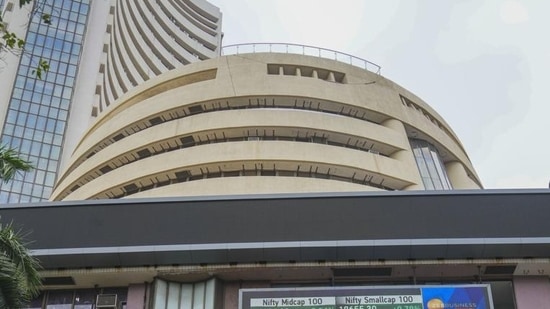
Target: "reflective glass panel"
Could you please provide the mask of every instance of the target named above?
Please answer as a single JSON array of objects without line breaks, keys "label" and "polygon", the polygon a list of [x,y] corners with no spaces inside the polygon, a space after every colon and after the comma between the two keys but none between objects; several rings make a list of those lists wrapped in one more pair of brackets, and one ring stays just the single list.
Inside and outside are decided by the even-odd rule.
[{"label": "reflective glass panel", "polygon": [[[48,166],[48,174],[40,173],[25,173],[25,176],[17,175],[16,180],[24,180],[24,186],[16,185],[12,182],[0,184],[0,199],[12,203],[44,200],[48,198],[55,181],[51,172],[56,172],[61,154],[59,150],[63,142],[72,96],[80,53],[82,49],[82,40],[69,40],[65,38],[83,37],[88,13],[89,0],[45,0],[40,2],[43,12],[53,12],[51,24],[42,23],[40,14],[33,14],[29,23],[25,39],[27,42],[25,55],[21,58],[8,108],[8,112],[0,140],[17,150],[24,159],[33,158],[33,166]],[[50,64],[50,70],[43,73],[41,80],[32,72],[41,58]],[[58,108],[62,108],[64,112],[59,114]],[[0,0],[0,7],[6,0]],[[56,147],[49,147],[52,141]],[[51,133],[56,133],[53,141]],[[24,137],[22,143],[20,137]]]},{"label": "reflective glass panel", "polygon": [[446,172],[444,164],[440,157],[436,147],[426,141],[417,139],[410,139],[410,141],[413,152],[424,186],[426,190],[451,190],[452,188]]}]

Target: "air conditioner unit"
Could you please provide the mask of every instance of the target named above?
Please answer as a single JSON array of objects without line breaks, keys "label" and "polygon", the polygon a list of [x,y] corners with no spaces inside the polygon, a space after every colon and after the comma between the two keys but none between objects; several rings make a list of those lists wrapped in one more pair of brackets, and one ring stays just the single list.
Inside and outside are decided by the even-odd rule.
[{"label": "air conditioner unit", "polygon": [[115,294],[99,294],[98,296],[97,294],[96,308],[117,308],[117,295]]}]

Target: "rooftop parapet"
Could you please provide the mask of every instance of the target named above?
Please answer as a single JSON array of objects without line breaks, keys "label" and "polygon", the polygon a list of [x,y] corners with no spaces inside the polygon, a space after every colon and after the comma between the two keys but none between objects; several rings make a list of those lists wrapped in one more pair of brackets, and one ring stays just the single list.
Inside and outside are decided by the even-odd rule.
[{"label": "rooftop parapet", "polygon": [[345,53],[334,50],[317,47],[313,46],[287,43],[243,43],[241,44],[235,44],[222,47],[222,55],[231,55],[253,53],[263,53],[267,52],[272,53],[279,53],[298,54],[330,59],[352,65],[380,75],[381,68],[379,65],[364,59]]}]

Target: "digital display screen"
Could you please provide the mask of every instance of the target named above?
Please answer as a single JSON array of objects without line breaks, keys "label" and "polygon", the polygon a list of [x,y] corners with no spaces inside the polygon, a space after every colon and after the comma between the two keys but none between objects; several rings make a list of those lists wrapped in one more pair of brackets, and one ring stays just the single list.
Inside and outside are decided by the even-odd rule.
[{"label": "digital display screen", "polygon": [[491,294],[489,285],[455,285],[449,286],[445,285],[431,286],[405,286],[349,287],[313,288],[303,288],[241,289],[239,297],[239,309],[474,309],[493,309]]}]

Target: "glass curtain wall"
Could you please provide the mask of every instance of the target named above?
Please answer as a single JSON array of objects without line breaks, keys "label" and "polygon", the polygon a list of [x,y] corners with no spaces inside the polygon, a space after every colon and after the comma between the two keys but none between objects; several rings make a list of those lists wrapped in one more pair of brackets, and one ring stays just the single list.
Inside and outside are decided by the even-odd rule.
[{"label": "glass curtain wall", "polygon": [[[12,182],[0,184],[0,204],[34,202],[47,199],[51,193],[56,177],[73,90],[83,43],[90,0],[47,0],[38,2],[41,6],[32,17],[27,29],[25,51],[21,57],[1,137],[1,142],[18,150],[22,157],[32,162],[34,169],[16,177]],[[33,72],[40,59],[48,61],[51,69],[39,79]],[[51,25],[41,22],[41,11],[52,15]]]},{"label": "glass curtain wall", "polygon": [[426,190],[451,190],[452,188],[443,163],[435,146],[423,140],[415,139],[410,139],[411,145],[418,168],[424,185]]}]

